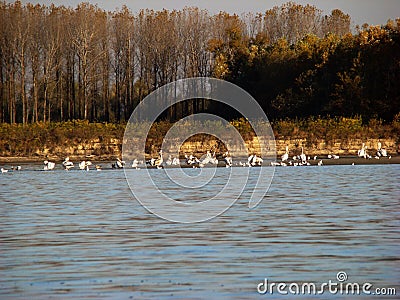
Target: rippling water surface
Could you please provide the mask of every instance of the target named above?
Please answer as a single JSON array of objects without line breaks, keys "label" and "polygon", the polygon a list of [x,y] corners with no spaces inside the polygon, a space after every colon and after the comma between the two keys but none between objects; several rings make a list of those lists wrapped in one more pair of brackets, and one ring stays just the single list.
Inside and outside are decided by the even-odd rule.
[{"label": "rippling water surface", "polygon": [[[122,170],[105,170],[101,172],[67,171],[38,172],[28,170],[0,175],[0,298],[36,299],[59,298],[91,299],[204,298],[237,298],[272,297],[257,295],[257,284],[266,278],[274,282],[325,282],[336,279],[336,272],[346,271],[349,282],[369,282],[378,287],[396,287],[399,294],[400,269],[399,256],[400,208],[400,165],[373,165],[369,166],[342,166],[277,168],[270,190],[258,207],[249,211],[245,197],[241,199],[223,215],[207,222],[196,224],[177,224],[164,221],[146,211],[132,196]],[[195,199],[198,192],[180,190],[182,199]],[[209,185],[201,190],[202,196],[214,187]],[[150,170],[157,176],[163,176],[161,170]],[[137,170],[138,181],[145,170]]]}]

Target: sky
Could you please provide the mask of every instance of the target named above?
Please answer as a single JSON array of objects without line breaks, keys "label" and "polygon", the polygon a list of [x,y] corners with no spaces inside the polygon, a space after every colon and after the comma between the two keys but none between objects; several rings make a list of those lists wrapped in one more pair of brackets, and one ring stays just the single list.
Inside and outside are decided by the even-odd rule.
[{"label": "sky", "polygon": [[[150,8],[155,10],[170,9],[181,9],[187,6],[195,6],[201,8],[206,9],[211,13],[217,13],[220,11],[225,11],[229,13],[233,13],[240,14],[248,12],[264,12],[268,9],[282,4],[288,2],[288,0],[214,0],[210,1],[204,0],[132,0],[120,1],[94,0],[74,0],[70,1],[62,0],[31,0],[20,2],[24,3],[43,4],[47,5],[51,4],[75,7],[81,2],[89,2],[93,4],[97,4],[101,8],[108,11],[112,11],[125,5],[135,13],[142,9]],[[353,26],[367,23],[370,25],[386,24],[388,19],[393,19],[400,18],[400,0],[293,0],[299,4],[311,4],[322,10],[325,14],[329,14],[332,10],[337,8],[350,15],[353,22]],[[5,1],[9,3],[15,1]]]}]

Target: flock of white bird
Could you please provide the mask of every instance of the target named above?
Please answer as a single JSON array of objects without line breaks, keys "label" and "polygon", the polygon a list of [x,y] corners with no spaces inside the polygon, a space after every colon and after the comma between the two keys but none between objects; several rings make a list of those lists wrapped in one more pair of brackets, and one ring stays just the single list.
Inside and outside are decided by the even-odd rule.
[{"label": "flock of white bird", "polygon": [[[271,165],[276,166],[307,166],[311,165],[309,161],[311,160],[310,156],[306,156],[304,153],[303,147],[301,147],[301,154],[293,156],[290,160],[288,146],[286,146],[286,151],[281,157],[281,162],[271,162]],[[390,155],[388,156],[386,149],[382,148],[381,142],[378,142],[378,145],[376,153],[374,157],[375,159],[379,159],[383,157],[388,157],[386,158],[391,159]],[[358,157],[366,159],[372,159],[372,156],[367,153],[367,148],[363,142],[362,147],[358,150],[357,155]],[[333,154],[328,154],[327,159],[339,159],[341,156]],[[317,163],[318,166],[322,166],[324,164],[321,158]],[[319,158],[315,155],[312,160],[316,160]]]},{"label": "flock of white bird", "polygon": [[[218,160],[215,151],[212,153],[208,150],[204,158],[198,158],[192,154],[188,155],[185,155],[185,164],[193,168],[200,168],[204,167],[209,164],[214,165],[218,165]],[[163,153],[161,149],[157,158],[152,158],[148,161],[145,161],[147,165],[155,167],[159,169],[165,166],[180,166],[181,163],[178,157],[172,157],[170,154],[164,165]],[[223,156],[223,160],[226,167],[231,167],[233,163],[232,162],[232,158],[229,152],[225,152]],[[132,167],[136,167],[137,161],[138,160],[134,160]]]},{"label": "flock of white bird", "polygon": [[[289,147],[286,145],[286,151],[281,157],[280,161],[271,162],[271,166],[307,166],[311,165],[309,161],[312,159],[315,161],[319,159],[316,155],[312,158],[304,153],[303,147],[301,147],[301,154],[290,157],[289,154]],[[133,161],[131,167],[135,169],[140,169],[140,166],[146,166],[146,165],[160,169],[166,166],[181,166],[181,161],[176,157],[169,155],[167,160],[164,162],[162,149],[161,151],[160,149],[158,157],[152,158],[144,163],[135,159]],[[205,155],[200,159],[193,155],[185,155],[184,165],[194,168],[202,168],[208,165],[213,165],[217,166],[219,162],[216,155],[216,152],[207,151]],[[248,157],[247,161],[235,163],[236,166],[251,167],[262,166],[263,162],[263,159],[255,154],[253,154]],[[379,159],[385,157],[391,160],[391,157],[379,142],[374,158]],[[222,162],[226,168],[232,167],[234,165],[232,157],[228,151],[222,155]],[[372,159],[372,156],[367,152],[367,148],[363,142],[362,147],[357,152],[358,157],[366,159]],[[67,171],[74,168],[74,163],[67,156],[62,163],[62,167]],[[78,165],[79,169],[89,171],[93,164],[89,161],[81,161]],[[111,166],[114,169],[120,169],[125,168],[126,163],[118,158]],[[43,170],[47,171],[55,169],[56,163],[46,160],[45,159]],[[340,157],[334,154],[329,154],[327,159],[339,159]],[[11,167],[10,171],[21,171],[21,166]],[[95,165],[95,169],[99,171],[103,169],[100,165]],[[1,168],[1,173],[8,173],[8,169]],[[321,158],[317,163],[318,166],[322,166],[323,162]]]},{"label": "flock of white bird", "polygon": [[[131,167],[135,169],[140,169],[141,166],[145,166],[154,167],[158,169],[164,168],[166,166],[182,166],[178,157],[172,157],[170,154],[165,162],[162,150],[160,150],[158,157],[152,158],[144,163],[144,162],[137,159],[133,160]],[[198,158],[192,154],[190,155],[185,155],[184,165],[194,168],[201,168],[207,165],[218,165],[219,161],[216,156],[215,152],[208,151],[203,158]],[[261,166],[263,161],[262,159],[254,154],[249,156],[247,162],[243,163],[241,162],[236,165],[253,167],[254,166]],[[229,152],[225,152],[222,157],[222,161],[225,165],[228,168],[233,166],[233,162],[232,157]],[[111,169],[122,169],[126,167],[126,162],[118,158],[115,162],[111,164]],[[68,156],[62,163],[63,168],[68,171],[75,166]],[[81,161],[79,164],[79,169],[89,171],[92,164],[90,161]],[[55,168],[56,164],[45,159],[44,164],[44,171],[52,170]],[[102,169],[100,165],[96,165],[95,168],[99,171]]]},{"label": "flock of white bird", "polygon": [[[388,156],[386,149],[382,148],[381,142],[378,142],[378,146],[377,149],[376,154],[374,157],[375,159],[379,159],[382,157],[388,157],[390,160],[391,156]],[[367,148],[365,145],[365,143],[363,143],[361,148],[362,149],[358,150],[358,156],[366,159],[370,159],[373,157],[367,153]]]},{"label": "flock of white bird", "polygon": [[[311,159],[305,155],[303,147],[301,147],[301,154],[299,155],[294,155],[290,160],[289,153],[289,148],[290,147],[286,146],[286,150],[284,154],[281,157],[281,161],[279,162],[271,162],[271,165],[276,166],[288,166],[288,165],[293,166],[297,166],[312,165],[307,161]],[[322,159],[318,164],[318,165],[322,165]],[[314,160],[316,160],[318,156],[314,156]]]},{"label": "flock of white bird", "polygon": [[[69,157],[66,157],[64,161],[62,163],[63,168],[68,171],[69,170],[75,167],[73,162],[71,161]],[[79,169],[88,171],[90,170],[90,166],[92,166],[92,162],[88,161],[81,161],[78,165]],[[45,160],[43,170],[46,171],[54,170],[56,165],[55,163],[47,160]],[[97,170],[101,170],[101,166],[100,165],[96,165],[95,167]]]}]

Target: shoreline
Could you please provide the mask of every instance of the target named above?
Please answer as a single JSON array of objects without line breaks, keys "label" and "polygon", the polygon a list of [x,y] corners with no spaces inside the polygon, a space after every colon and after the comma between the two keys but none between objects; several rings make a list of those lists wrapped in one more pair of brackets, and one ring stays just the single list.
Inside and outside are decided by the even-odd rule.
[{"label": "shoreline", "polygon": [[[324,166],[333,165],[352,165],[353,163],[356,165],[366,165],[389,164],[400,164],[400,155],[392,156],[389,160],[389,157],[382,157],[378,159],[374,158],[366,159],[355,156],[350,155],[342,156],[338,159],[329,159],[326,155],[317,156],[316,161],[312,158],[308,161],[311,166],[316,166],[321,159]],[[50,157],[46,158],[30,157],[0,157],[0,166],[6,166],[18,164],[42,164],[45,159],[53,161],[59,165],[62,161],[58,157],[53,159]],[[70,156],[71,161],[77,163],[83,160],[87,160],[94,163],[103,164],[111,164],[116,160],[112,157],[105,157],[101,158],[97,157],[76,157]],[[245,160],[245,158],[240,159],[234,159],[234,163]],[[127,168],[130,168],[131,163],[129,160],[127,163]],[[165,166],[168,168],[179,167],[177,166]],[[263,163],[263,166],[270,166],[270,164]],[[275,161],[280,162],[280,157]],[[186,165],[182,164],[182,167],[187,167]]]}]

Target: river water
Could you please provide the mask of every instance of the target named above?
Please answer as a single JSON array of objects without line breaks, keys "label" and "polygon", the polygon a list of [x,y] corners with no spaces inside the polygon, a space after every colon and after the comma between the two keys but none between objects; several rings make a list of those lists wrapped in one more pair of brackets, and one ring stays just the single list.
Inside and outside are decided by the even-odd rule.
[{"label": "river water", "polygon": [[[220,299],[279,298],[278,292],[271,295],[259,295],[256,286],[266,278],[271,282],[321,282],[335,281],[338,271],[347,272],[347,282],[370,283],[375,287],[395,287],[399,294],[400,270],[400,165],[371,165],[367,166],[338,166],[277,168],[269,191],[259,206],[250,211],[246,199],[241,199],[222,215],[206,222],[194,224],[171,223],[149,213],[132,196],[122,170],[84,171],[62,171],[41,172],[30,170],[0,174],[0,299],[147,299],[151,298]],[[190,199],[196,198],[196,192],[190,189],[179,197]],[[214,187],[207,186],[201,189],[203,194]],[[137,170],[138,181],[144,170]],[[337,298],[328,294],[324,294],[324,298]]]}]

